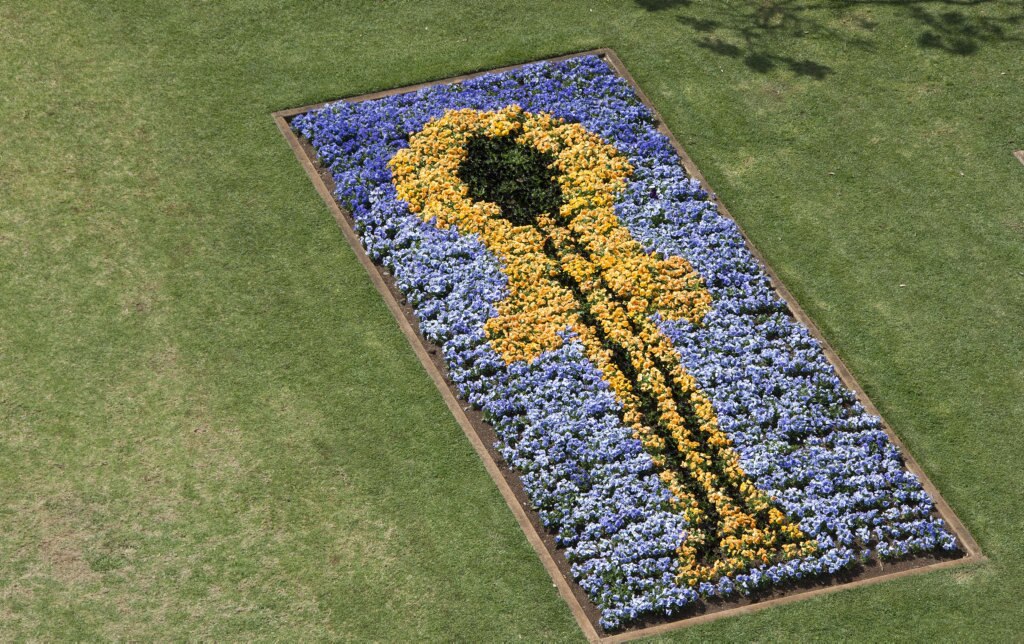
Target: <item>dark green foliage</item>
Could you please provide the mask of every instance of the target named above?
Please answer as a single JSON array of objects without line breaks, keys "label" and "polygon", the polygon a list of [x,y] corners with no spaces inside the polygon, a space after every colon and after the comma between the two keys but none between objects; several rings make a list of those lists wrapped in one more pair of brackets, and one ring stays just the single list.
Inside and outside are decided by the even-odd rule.
[{"label": "dark green foliage", "polygon": [[476,136],[467,143],[467,156],[460,166],[458,176],[468,186],[470,197],[477,201],[487,201],[497,203],[502,208],[502,216],[516,225],[532,225],[537,215],[542,213],[555,214],[563,201],[561,191],[555,180],[555,171],[549,167],[555,160],[554,155],[540,151],[533,147],[516,142],[516,135],[510,135],[498,137]]}]

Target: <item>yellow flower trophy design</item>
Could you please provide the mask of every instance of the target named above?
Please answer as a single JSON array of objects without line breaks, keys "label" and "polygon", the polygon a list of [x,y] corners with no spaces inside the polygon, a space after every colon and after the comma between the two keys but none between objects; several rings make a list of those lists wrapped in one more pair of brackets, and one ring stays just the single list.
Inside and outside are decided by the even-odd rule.
[{"label": "yellow flower trophy design", "polygon": [[[561,332],[571,329],[622,405],[623,419],[647,450],[688,526],[678,550],[680,581],[691,586],[726,575],[813,552],[817,546],[747,478],[728,437],[720,430],[712,404],[681,364],[681,356],[650,316],[656,312],[666,319],[685,319],[697,325],[711,308],[711,297],[697,271],[682,257],[661,258],[647,253],[615,216],[613,202],[634,170],[622,154],[583,126],[512,105],[497,111],[456,110],[426,124],[389,162],[398,196],[409,204],[410,210],[443,230],[454,226],[462,234],[476,235],[499,260],[508,281],[508,297],[498,304],[498,314],[485,324],[490,344],[506,362],[529,361],[563,344]],[[497,203],[473,199],[458,172],[467,155],[467,144],[476,137],[513,137],[516,143],[550,155],[562,205],[554,212],[537,212],[527,226],[508,220]]]}]

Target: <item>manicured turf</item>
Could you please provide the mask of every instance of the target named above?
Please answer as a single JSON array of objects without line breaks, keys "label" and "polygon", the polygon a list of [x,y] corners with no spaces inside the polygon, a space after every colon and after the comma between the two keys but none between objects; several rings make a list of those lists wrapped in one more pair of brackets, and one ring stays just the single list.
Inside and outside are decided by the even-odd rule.
[{"label": "manicured turf", "polygon": [[1024,619],[1024,505],[1020,496],[1024,411],[1024,169],[1010,154],[1024,145],[1024,74],[1020,67],[1024,17],[1017,2],[693,2],[521,2],[167,3],[7,2],[0,6],[0,509],[0,628],[5,638],[123,638],[580,639],[578,629],[512,517],[268,115],[272,110],[599,46],[614,47],[733,212],[838,350],[991,558],[986,565],[900,580],[689,629],[670,639],[1011,639]]}]

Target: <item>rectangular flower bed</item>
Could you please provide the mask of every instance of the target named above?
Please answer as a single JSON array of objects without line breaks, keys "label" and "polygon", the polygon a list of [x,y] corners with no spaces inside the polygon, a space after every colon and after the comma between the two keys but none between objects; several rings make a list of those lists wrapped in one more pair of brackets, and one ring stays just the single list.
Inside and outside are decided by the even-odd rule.
[{"label": "rectangular flower bed", "polygon": [[681,162],[681,151],[617,67],[613,54],[603,52],[537,63],[362,100],[342,101],[288,113],[290,129],[312,150],[369,259],[385,269],[412,310],[422,338],[440,350],[449,383],[460,398],[478,410],[497,438],[494,447],[517,477],[529,506],[606,632],[695,612],[723,599],[762,595],[840,575],[852,577],[881,561],[932,562],[974,553],[976,547],[943,502],[929,494],[882,423],[841,377],[795,304],[780,296],[738,227]]}]

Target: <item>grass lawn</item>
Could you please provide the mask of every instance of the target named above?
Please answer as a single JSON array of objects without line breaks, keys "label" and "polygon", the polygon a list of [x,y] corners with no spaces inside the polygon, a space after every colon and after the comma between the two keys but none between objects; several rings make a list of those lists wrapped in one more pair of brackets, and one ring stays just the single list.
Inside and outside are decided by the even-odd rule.
[{"label": "grass lawn", "polygon": [[0,5],[0,510],[0,638],[121,638],[575,640],[580,632],[513,518],[269,116],[273,110],[600,46],[615,48],[730,209],[831,341],[992,560],[981,566],[902,579],[680,631],[666,639],[1014,639],[1024,625],[1024,506],[1020,478],[1024,447],[1024,168],[1010,153],[1024,146],[1024,9],[1011,0],[845,0],[812,4],[778,0],[418,2],[375,0],[322,3],[143,2],[5,2]]}]

